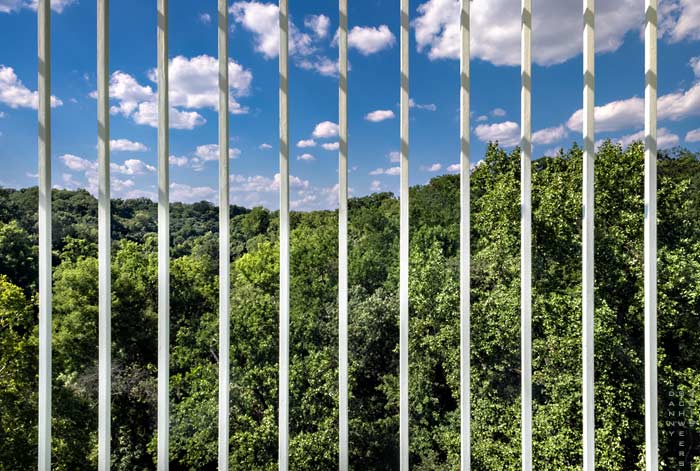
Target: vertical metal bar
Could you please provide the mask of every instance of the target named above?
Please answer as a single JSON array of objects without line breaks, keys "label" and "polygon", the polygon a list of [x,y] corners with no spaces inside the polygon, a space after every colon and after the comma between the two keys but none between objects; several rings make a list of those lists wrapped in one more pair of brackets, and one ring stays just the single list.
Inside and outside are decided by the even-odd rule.
[{"label": "vertical metal bar", "polygon": [[280,282],[279,315],[279,390],[278,445],[278,466],[280,471],[288,471],[288,453],[289,439],[288,432],[289,410],[289,277],[289,151],[288,92],[288,54],[289,50],[288,41],[289,30],[288,11],[288,0],[279,0],[279,7],[280,48],[279,53],[279,109],[280,143],[280,224]]},{"label": "vertical metal bar", "polygon": [[531,136],[532,132],[531,105],[532,81],[531,69],[532,53],[532,0],[522,0],[521,37],[521,421],[521,458],[523,471],[532,471],[532,303],[531,299],[532,287],[532,266],[531,262],[532,242],[531,172],[532,150]]},{"label": "vertical metal bar", "polygon": [[645,47],[645,176],[644,267],[645,327],[645,402],[646,471],[658,471],[658,427],[657,378],[657,244],[657,88],[658,81],[657,68],[657,44],[658,0],[646,0]]},{"label": "vertical metal bar", "polygon": [[110,467],[111,413],[111,217],[110,184],[109,74],[109,0],[97,0],[97,33],[98,43],[97,47],[98,137],[98,218],[99,310],[99,384],[98,428],[98,470],[108,471]]},{"label": "vertical metal bar", "polygon": [[229,48],[228,5],[227,0],[218,0],[218,44],[219,66],[219,108],[218,112],[219,124],[219,393],[218,422],[218,462],[219,470],[229,470],[229,418],[230,364],[229,360],[230,346],[230,219],[229,186],[229,81],[228,66]]},{"label": "vertical metal bar", "polygon": [[400,175],[400,325],[400,471],[409,471],[409,351],[409,231],[409,25],[409,0],[401,0],[401,11],[400,15],[401,31],[400,39],[401,43],[400,62],[401,85],[400,98],[400,146],[401,152]]},{"label": "vertical metal bar", "polygon": [[348,400],[348,245],[348,122],[347,118],[348,76],[348,17],[347,0],[339,0],[339,35],[338,39],[339,51],[339,198],[339,263],[338,286],[339,326],[339,471],[347,471],[349,463]]},{"label": "vertical metal bar", "polygon": [[461,0],[460,30],[461,38],[460,61],[460,103],[461,107],[460,116],[460,433],[460,445],[461,471],[469,471],[471,467],[471,404],[470,387],[471,383],[470,368],[470,201],[470,152],[470,26],[470,0]]},{"label": "vertical metal bar", "polygon": [[38,444],[38,470],[49,471],[51,467],[51,438],[52,330],[52,296],[51,183],[51,166],[50,73],[50,0],[38,0],[37,10],[38,22],[38,138],[39,202],[38,214],[39,234],[39,395]]},{"label": "vertical metal bar", "polygon": [[159,471],[166,471],[169,467],[169,374],[170,312],[170,255],[169,251],[170,239],[169,186],[169,126],[168,67],[168,0],[158,0],[157,6],[158,10],[157,50],[158,60],[157,68],[158,90],[158,420],[157,429],[158,453],[157,466]]},{"label": "vertical metal bar", "polygon": [[583,164],[583,210],[582,233],[582,324],[583,335],[582,344],[583,368],[583,471],[594,471],[595,454],[594,393],[594,192],[595,126],[594,118],[595,94],[595,0],[583,0],[584,31],[583,36],[583,56],[584,78],[583,101],[583,139],[584,143]]}]

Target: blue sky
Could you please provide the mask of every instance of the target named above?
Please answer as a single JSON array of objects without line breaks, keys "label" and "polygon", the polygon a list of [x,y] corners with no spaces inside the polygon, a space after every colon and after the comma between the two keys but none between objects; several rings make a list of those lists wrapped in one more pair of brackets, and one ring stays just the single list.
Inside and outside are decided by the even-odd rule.
[{"label": "blue sky", "polygon": [[[290,79],[292,206],[298,210],[336,207],[337,156],[337,47],[334,38],[338,23],[336,2],[325,0],[290,1],[292,27]],[[231,4],[231,178],[233,203],[277,208],[278,135],[277,6],[263,1],[235,1]],[[396,153],[399,141],[399,0],[350,0],[350,185],[353,196],[398,189]],[[171,114],[171,199],[179,201],[217,200],[216,1],[170,0]],[[151,73],[156,64],[156,0],[122,0],[111,3],[111,16],[112,173],[114,197],[155,196],[156,174],[155,82]],[[459,170],[458,0],[414,0],[411,4],[411,184],[421,184],[438,175]],[[55,187],[96,189],[96,157],[96,1],[84,0],[53,0],[52,5],[53,180]],[[487,142],[496,139],[509,148],[518,143],[520,111],[520,0],[474,0],[472,4],[472,162],[480,161]],[[536,156],[547,155],[580,139],[581,75],[581,0],[534,0],[533,128]],[[36,12],[31,0],[0,0],[0,159],[3,164],[0,186],[24,187],[36,184]],[[597,4],[596,122],[598,140],[609,137],[627,144],[643,129],[643,0],[614,0]],[[659,142],[662,147],[680,145],[700,151],[700,3],[695,0],[661,0],[660,11],[659,76]]]}]

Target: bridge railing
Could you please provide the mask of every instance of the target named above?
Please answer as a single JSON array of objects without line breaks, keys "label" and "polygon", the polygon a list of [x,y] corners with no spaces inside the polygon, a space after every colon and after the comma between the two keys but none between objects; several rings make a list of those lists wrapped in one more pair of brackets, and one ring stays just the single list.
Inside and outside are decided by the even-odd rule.
[{"label": "bridge railing", "polygon": [[[50,0],[38,0],[38,58],[39,278],[39,388],[38,469],[51,470],[51,361],[52,303],[51,228],[51,97]],[[656,354],[657,270],[656,266],[657,44],[657,0],[645,0],[645,148],[644,207],[645,390],[646,470],[658,471],[657,359]],[[111,381],[110,193],[109,50],[109,0],[97,0],[97,17],[99,280],[99,374],[98,467],[101,471],[110,469]],[[595,1],[582,0],[583,59],[583,168],[582,235],[583,471],[594,471],[594,277],[595,33]],[[168,470],[169,449],[169,191],[168,0],[158,0],[157,66],[158,106],[158,470]],[[532,0],[522,0],[521,29],[521,266],[522,470],[532,470],[532,418],[531,247],[532,243],[531,176],[532,144],[531,115]],[[461,470],[470,470],[470,237],[470,0],[461,0],[460,21],[460,157],[461,169],[460,226],[460,344]],[[229,220],[228,1],[218,0],[219,96],[220,321],[219,354],[219,469],[228,469],[229,415]],[[279,439],[279,471],[288,471],[289,421],[289,130],[288,89],[289,17],[288,0],[279,0],[280,49],[279,68],[280,184]],[[339,290],[339,470],[348,470],[348,292],[347,286],[348,148],[348,0],[339,0]],[[409,231],[409,47],[410,19],[409,0],[400,0],[401,49],[400,82],[400,424],[400,470],[409,470],[409,413],[408,378],[409,298],[408,293]]]}]

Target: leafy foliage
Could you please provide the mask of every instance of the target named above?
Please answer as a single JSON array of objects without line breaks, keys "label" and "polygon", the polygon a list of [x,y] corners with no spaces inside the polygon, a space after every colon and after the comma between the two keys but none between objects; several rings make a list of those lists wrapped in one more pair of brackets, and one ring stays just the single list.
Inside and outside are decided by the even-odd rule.
[{"label": "leafy foliage", "polygon": [[[643,148],[638,142],[624,149],[607,141],[597,154],[595,215],[596,459],[599,470],[644,470],[643,343]],[[472,459],[474,470],[520,470],[520,296],[519,153],[491,145],[471,175],[471,289]],[[581,151],[577,146],[533,163],[533,335],[534,467],[539,470],[579,470],[581,459]],[[457,470],[459,462],[459,176],[445,175],[411,189],[410,365],[411,463],[416,470]],[[381,193],[350,200],[349,250],[350,310],[350,432],[352,468],[360,470],[398,470],[398,200],[391,194]],[[171,285],[171,468],[175,470],[216,470],[218,368],[218,213],[213,204],[172,204]],[[231,207],[231,470],[274,470],[277,466],[277,398],[279,250],[277,212]],[[315,470],[337,467],[337,213],[329,211],[291,214],[291,280],[290,461],[292,469]],[[156,205],[148,200],[113,201],[112,322],[112,462],[115,470],[155,470],[156,441],[157,297]],[[96,202],[86,191],[54,191],[54,393],[53,453],[56,470],[88,470],[96,467],[97,369],[97,307]],[[663,469],[677,469],[678,424],[667,418],[677,407],[681,393],[695,418],[700,409],[700,156],[680,149],[659,156],[658,292],[660,437]],[[36,188],[21,190],[0,189],[0,471],[35,468],[37,380]],[[686,422],[687,469],[700,469],[697,422]]]}]

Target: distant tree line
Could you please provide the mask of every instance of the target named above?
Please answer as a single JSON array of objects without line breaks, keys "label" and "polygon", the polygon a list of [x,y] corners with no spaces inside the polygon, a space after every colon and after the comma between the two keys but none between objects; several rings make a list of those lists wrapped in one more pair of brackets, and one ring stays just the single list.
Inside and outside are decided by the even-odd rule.
[{"label": "distant tree line", "polygon": [[[607,141],[597,152],[595,212],[596,463],[600,470],[644,470],[643,147],[638,142],[625,149]],[[508,152],[493,143],[471,175],[472,333],[472,461],[474,470],[520,470],[520,266],[519,149]],[[534,469],[550,471],[581,469],[581,208],[582,152],[577,146],[533,162],[533,331]],[[412,470],[426,471],[459,469],[459,176],[445,175],[410,189],[410,424]],[[352,470],[398,470],[398,255],[399,201],[388,192],[351,199],[349,208],[350,360],[350,458]],[[700,389],[700,154],[677,149],[661,154],[658,162],[659,394],[662,470],[679,469],[678,452],[685,451],[685,469],[699,470]],[[218,329],[218,209],[208,202],[171,205],[171,470],[216,470]],[[97,455],[97,202],[87,191],[53,191],[54,296],[53,305],[53,458],[56,471],[95,470]],[[278,255],[278,214],[267,209],[231,207],[231,470],[275,470],[277,457]],[[112,418],[112,458],[114,471],[153,470],[156,456],[157,294],[157,206],[148,199],[112,201]],[[329,470],[337,467],[337,211],[293,212],[291,222],[290,469]],[[36,468],[38,343],[37,326],[37,188],[0,190],[0,471],[32,470]],[[670,416],[681,408],[690,420]],[[683,394],[684,406],[672,400]],[[686,433],[682,446],[677,431]]]}]

